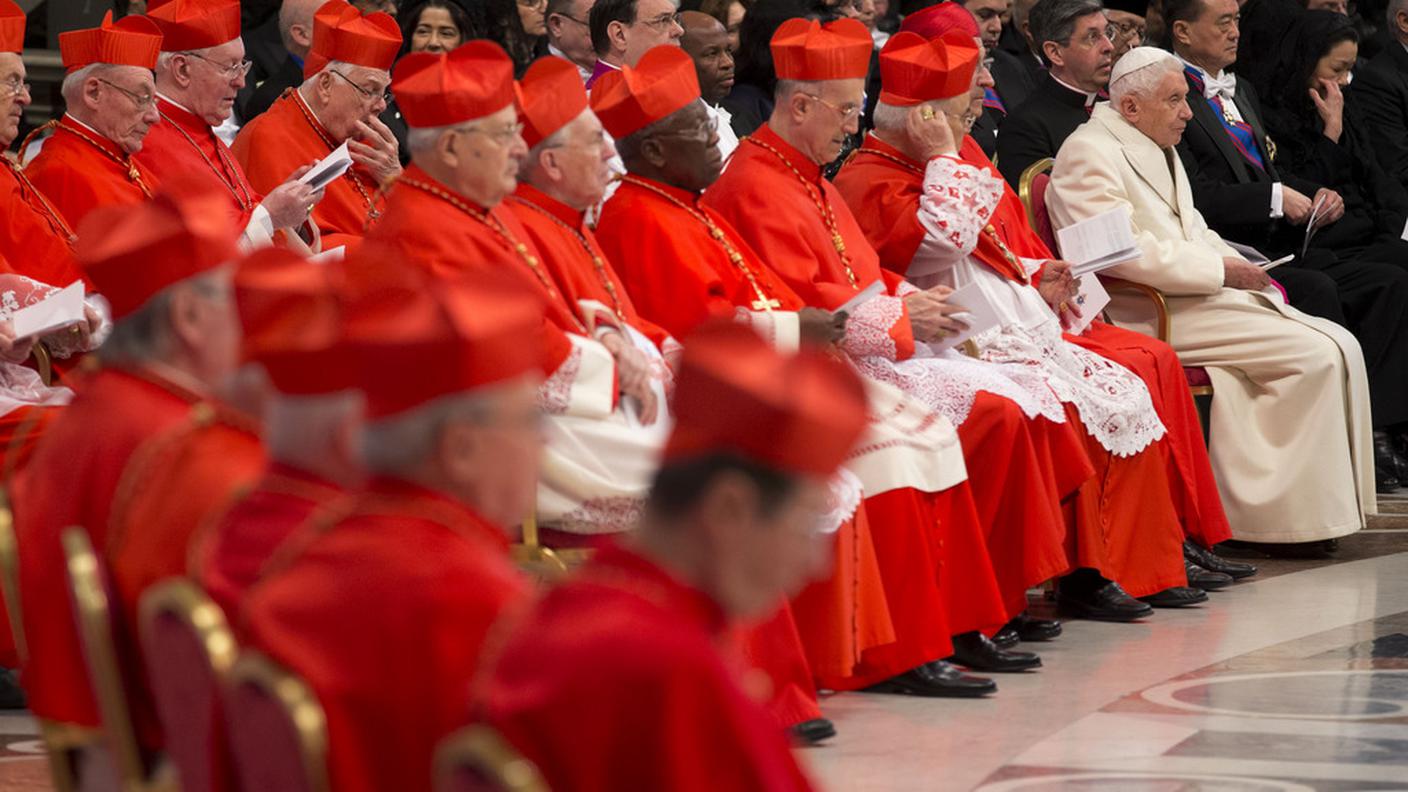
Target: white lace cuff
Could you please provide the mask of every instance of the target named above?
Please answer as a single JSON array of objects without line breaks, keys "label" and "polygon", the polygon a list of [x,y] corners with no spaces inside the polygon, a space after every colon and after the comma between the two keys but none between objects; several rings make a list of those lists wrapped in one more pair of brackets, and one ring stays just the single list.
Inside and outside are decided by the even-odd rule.
[{"label": "white lace cuff", "polygon": [[1003,182],[964,162],[947,156],[931,159],[926,167],[918,214],[918,218],[931,238],[943,241],[966,255],[976,247],[979,235],[989,222],[1004,193]]}]

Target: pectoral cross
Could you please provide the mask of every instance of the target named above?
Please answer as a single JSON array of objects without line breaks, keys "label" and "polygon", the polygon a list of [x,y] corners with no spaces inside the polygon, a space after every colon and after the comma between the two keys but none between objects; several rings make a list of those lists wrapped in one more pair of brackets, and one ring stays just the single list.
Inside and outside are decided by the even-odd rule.
[{"label": "pectoral cross", "polygon": [[780,301],[776,299],[758,299],[751,302],[751,308],[756,311],[777,309],[781,307]]}]

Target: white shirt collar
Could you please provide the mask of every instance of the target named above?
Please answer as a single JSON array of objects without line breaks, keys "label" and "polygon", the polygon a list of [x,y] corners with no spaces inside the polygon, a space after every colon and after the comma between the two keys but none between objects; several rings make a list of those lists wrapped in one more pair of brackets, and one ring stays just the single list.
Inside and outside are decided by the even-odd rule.
[{"label": "white shirt collar", "polygon": [[1088,92],[1071,85],[1057,77],[1052,72],[1051,76],[1054,81],[1075,93],[1081,94],[1085,96],[1085,104],[1088,108],[1094,104],[1098,96],[1097,92]]}]

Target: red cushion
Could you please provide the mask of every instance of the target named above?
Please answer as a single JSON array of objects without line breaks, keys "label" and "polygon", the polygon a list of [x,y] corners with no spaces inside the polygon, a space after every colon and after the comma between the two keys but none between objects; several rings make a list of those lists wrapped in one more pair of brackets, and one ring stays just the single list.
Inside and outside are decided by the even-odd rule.
[{"label": "red cushion", "polygon": [[227,727],[230,734],[230,746],[238,772],[242,792],[257,792],[263,790],[280,790],[284,792],[312,792],[300,748],[299,733],[284,706],[257,686],[250,684],[240,684],[235,687],[225,701]]},{"label": "red cushion", "polygon": [[184,622],[168,614],[161,614],[155,620],[143,649],[156,706],[166,737],[166,750],[179,771],[182,791],[187,792],[225,792],[232,788],[229,763],[220,722],[217,682],[201,640]]},{"label": "red cushion", "polygon": [[1205,368],[1201,367],[1193,367],[1185,366],[1184,371],[1187,382],[1190,387],[1212,387],[1212,382]]},{"label": "red cushion", "polygon": [[1035,221],[1035,231],[1050,251],[1057,251],[1055,231],[1051,222],[1045,196],[1046,189],[1050,181],[1049,173],[1038,173],[1033,180],[1031,190],[1032,213]]}]

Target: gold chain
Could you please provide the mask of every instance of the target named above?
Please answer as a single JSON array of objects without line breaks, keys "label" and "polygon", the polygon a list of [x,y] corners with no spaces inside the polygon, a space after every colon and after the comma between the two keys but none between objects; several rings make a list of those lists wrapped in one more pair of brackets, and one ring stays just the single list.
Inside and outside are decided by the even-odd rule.
[{"label": "gold chain", "polygon": [[546,209],[529,200],[516,196],[510,196],[511,199],[541,214],[573,234],[590,258],[594,268],[604,288],[610,297],[614,311],[618,318],[625,321],[626,317],[615,285],[606,270],[605,262],[598,256],[582,233]]},{"label": "gold chain", "polygon": [[[323,130],[321,125],[306,106],[304,100],[297,89],[289,89],[295,104],[311,127],[328,148],[330,153],[336,150],[339,144],[335,144]],[[382,213],[377,209],[373,197],[363,185],[361,176],[350,167],[343,175],[347,177],[362,198],[367,207],[368,224],[378,219]]]},{"label": "gold chain", "polygon": [[622,180],[652,192],[681,208],[703,224],[708,230],[710,235],[725,251],[729,259],[743,274],[751,286],[757,298],[751,304],[752,310],[760,310],[770,312],[781,307],[781,302],[775,298],[771,298],[762,287],[742,256],[729,241],[726,234],[707,215],[655,186],[630,175],[625,175]]},{"label": "gold chain", "polygon": [[16,163],[11,162],[8,158],[0,156],[0,158],[12,172],[24,190],[33,195],[43,210],[52,227],[63,235],[71,246],[77,239],[76,235],[61,214],[57,211],[43,194],[29,180],[20,166]]},{"label": "gold chain", "polygon": [[[225,174],[220,171],[191,136],[177,123],[169,116],[159,110],[160,117],[179,133],[201,157],[210,169],[231,193],[235,198],[242,211],[249,211],[255,204],[247,189],[237,175],[233,180],[227,179]],[[216,144],[217,156],[228,173],[237,173],[228,159],[228,154],[223,152],[223,144],[217,139]]]},{"label": "gold chain", "polygon": [[851,266],[844,239],[839,231],[833,211],[823,192],[812,184],[781,151],[771,145],[749,136],[741,139],[758,146],[772,153],[788,168],[806,189],[809,196],[819,210],[826,226],[831,235],[831,239],[850,284],[854,289],[859,290],[858,280]]},{"label": "gold chain", "polygon": [[[414,188],[445,201],[495,232],[506,245],[525,263],[552,298],[565,303],[565,299],[558,291],[544,272],[537,257],[532,254],[526,244],[515,238],[499,219],[487,212],[479,211],[450,193],[433,185],[403,177],[395,183]],[[569,310],[581,331],[586,332],[585,325],[576,317],[575,312]]]},{"label": "gold chain", "polygon": [[135,161],[128,155],[124,158],[117,156],[85,133],[74,127],[59,123],[56,130],[69,132],[87,143],[109,159],[126,168],[128,177],[143,193],[145,197],[152,198],[152,192],[142,179],[140,171]]}]

